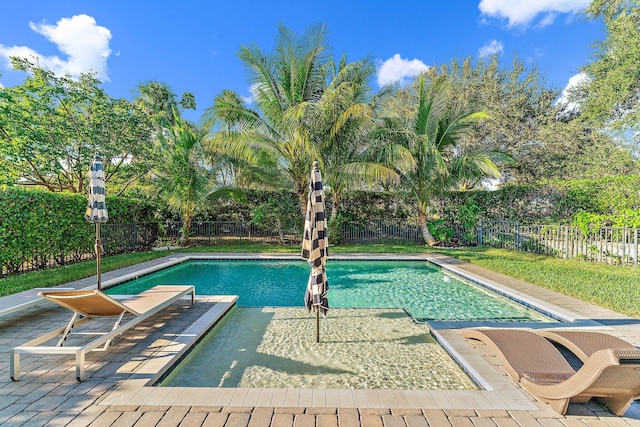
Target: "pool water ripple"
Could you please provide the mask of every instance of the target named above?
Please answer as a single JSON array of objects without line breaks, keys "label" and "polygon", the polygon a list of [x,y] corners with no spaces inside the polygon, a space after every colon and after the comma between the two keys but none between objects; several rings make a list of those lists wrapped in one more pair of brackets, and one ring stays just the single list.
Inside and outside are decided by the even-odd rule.
[{"label": "pool water ripple", "polygon": [[[412,261],[329,261],[327,271],[330,285],[329,300],[331,308],[404,308],[417,320],[466,321],[550,321],[539,313],[476,285],[462,281],[445,273],[438,267],[426,262]],[[192,260],[120,285],[107,292],[111,293],[136,294],[158,284],[196,284],[196,293],[203,295],[239,295],[238,305],[252,307],[275,306],[281,307],[302,306],[304,292],[309,274],[309,267],[305,261],[259,260],[214,260],[198,261]]]},{"label": "pool water ripple", "polygon": [[326,318],[321,318],[321,340],[317,344],[315,338],[315,317],[303,308],[246,308],[238,307],[223,320],[163,382],[162,386],[188,386],[215,387],[364,389],[461,390],[476,389],[475,385],[460,368],[434,340],[426,326],[413,323],[402,310],[382,309],[332,309]]}]

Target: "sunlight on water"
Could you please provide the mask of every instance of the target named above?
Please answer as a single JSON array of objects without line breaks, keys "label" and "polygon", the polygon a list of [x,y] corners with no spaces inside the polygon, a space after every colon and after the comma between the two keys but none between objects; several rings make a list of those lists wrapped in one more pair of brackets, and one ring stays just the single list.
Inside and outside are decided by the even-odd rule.
[{"label": "sunlight on water", "polygon": [[413,323],[402,310],[360,309],[342,309],[330,310],[328,316],[320,319],[320,343],[315,340],[315,317],[303,308],[235,308],[178,366],[161,385],[172,386],[275,388],[392,389],[412,389],[467,390],[476,388],[470,379],[434,340],[426,326]]},{"label": "sunlight on water", "polygon": [[[419,320],[470,321],[549,321],[545,317],[532,310],[473,284],[466,283],[443,273],[440,269],[426,262],[406,261],[329,261],[327,268],[330,286],[329,299],[331,307],[342,308],[404,308]],[[250,260],[246,261],[208,260],[204,261],[189,261],[117,286],[107,292],[113,294],[135,294],[159,284],[194,284],[198,295],[239,295],[238,305],[250,307],[277,306],[281,307],[302,306],[304,293],[309,273],[309,266],[303,261]]]}]

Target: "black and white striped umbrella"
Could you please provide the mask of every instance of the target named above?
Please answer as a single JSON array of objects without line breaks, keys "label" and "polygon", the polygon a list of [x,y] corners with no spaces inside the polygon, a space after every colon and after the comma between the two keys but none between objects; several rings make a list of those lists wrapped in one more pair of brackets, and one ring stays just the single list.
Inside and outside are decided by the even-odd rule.
[{"label": "black and white striped umbrella", "polygon": [[108,218],[108,213],[105,202],[105,175],[101,157],[96,155],[90,167],[89,174],[89,188],[88,205],[85,213],[85,217],[89,222],[96,223],[107,222]]},{"label": "black and white striped umbrella", "polygon": [[[325,212],[325,201],[321,174],[316,160],[313,164],[310,182],[302,246],[302,258],[306,260],[312,269],[307,286],[304,299],[306,307],[310,310],[315,310],[317,315],[322,312],[325,316],[329,308],[327,294],[329,287],[326,274],[326,261],[328,257],[328,247],[327,224]],[[317,329],[317,340],[319,340],[319,323]]]},{"label": "black and white striped umbrella", "polygon": [[88,174],[89,180],[89,186],[88,205],[85,213],[85,217],[89,222],[96,223],[96,237],[94,249],[96,253],[97,267],[97,285],[98,289],[102,289],[101,276],[101,268],[100,263],[102,252],[103,253],[100,229],[100,223],[108,221],[108,212],[106,207],[105,198],[106,193],[105,186],[105,175],[101,157],[96,155],[92,163]]}]

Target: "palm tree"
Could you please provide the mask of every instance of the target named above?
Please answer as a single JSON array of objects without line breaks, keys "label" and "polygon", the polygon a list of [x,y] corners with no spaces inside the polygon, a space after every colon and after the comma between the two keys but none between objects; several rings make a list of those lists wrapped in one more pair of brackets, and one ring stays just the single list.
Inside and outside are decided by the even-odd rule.
[{"label": "palm tree", "polygon": [[162,128],[175,125],[174,115],[176,111],[180,112],[186,109],[196,109],[195,99],[192,93],[188,92],[183,93],[179,102],[176,95],[168,84],[155,81],[148,81],[138,84],[135,89],[136,97],[134,104],[140,108],[152,118]]},{"label": "palm tree", "polygon": [[432,198],[470,181],[476,182],[485,178],[499,178],[501,174],[495,162],[509,158],[498,152],[474,148],[469,144],[461,144],[471,126],[489,117],[486,113],[477,109],[465,102],[453,102],[450,93],[450,85],[448,80],[442,77],[431,78],[427,85],[427,77],[424,73],[417,80],[417,103],[415,117],[410,119],[386,118],[385,125],[376,131],[376,138],[386,153],[386,157],[391,164],[395,163],[397,172],[401,175],[401,182],[414,196],[417,202],[418,218],[425,243],[432,245],[438,242],[430,233],[427,223]]},{"label": "palm tree", "polygon": [[399,176],[394,170],[376,161],[369,136],[376,122],[380,101],[392,93],[391,87],[385,87],[372,96],[369,81],[375,75],[376,69],[371,57],[347,64],[344,56],[334,70],[334,76],[329,83],[318,102],[309,106],[309,114],[311,138],[318,148],[324,170],[323,180],[331,190],[331,220],[336,218],[342,191],[351,184],[368,184],[381,181],[399,181]]},{"label": "palm tree", "polygon": [[174,115],[174,111],[178,111],[178,104],[176,95],[170,87],[165,83],[154,81],[149,81],[140,83],[136,86],[136,98],[134,103],[146,113],[153,118],[156,123],[161,127],[167,127],[175,125]]},{"label": "palm tree", "polygon": [[242,191],[233,188],[217,186],[215,172],[204,163],[209,153],[206,153],[202,143],[205,133],[186,121],[182,120],[174,113],[173,117],[174,125],[168,130],[167,135],[161,134],[159,138],[160,143],[159,147],[162,159],[153,173],[157,185],[158,195],[166,201],[169,207],[179,212],[182,220],[181,240],[187,244],[192,219],[199,208],[212,199],[223,197],[228,198],[243,199]]},{"label": "palm tree", "polygon": [[203,119],[203,125],[210,133],[207,143],[213,150],[255,165],[268,156],[290,178],[298,195],[302,213],[306,204],[305,195],[306,185],[312,161],[318,158],[317,149],[311,142],[305,110],[308,104],[318,102],[326,86],[327,60],[326,31],[324,26],[311,27],[299,37],[287,28],[280,26],[276,47],[272,54],[265,53],[256,45],[242,47],[239,54],[249,73],[256,109],[251,109],[237,93],[226,90],[216,97],[213,105],[206,110]]}]

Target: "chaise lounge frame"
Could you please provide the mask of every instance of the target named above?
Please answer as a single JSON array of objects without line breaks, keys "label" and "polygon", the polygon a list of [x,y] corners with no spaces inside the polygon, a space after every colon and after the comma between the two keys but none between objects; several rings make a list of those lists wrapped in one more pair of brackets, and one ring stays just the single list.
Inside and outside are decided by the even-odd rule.
[{"label": "chaise lounge frame", "polygon": [[624,349],[601,349],[592,354],[578,371],[574,370],[554,345],[541,336],[527,330],[505,329],[466,329],[461,332],[465,338],[478,340],[488,345],[502,363],[504,370],[525,389],[542,401],[548,403],[558,413],[565,414],[569,403],[585,403],[593,397],[601,397],[609,410],[618,416],[623,415],[634,399],[640,398],[640,350]]},{"label": "chaise lounge frame", "polygon": [[[71,310],[74,314],[67,325],[43,335],[20,346],[13,348],[10,352],[10,371],[12,380],[17,381],[20,377],[20,354],[32,354],[75,355],[76,365],[76,379],[81,382],[85,379],[85,363],[87,353],[91,351],[106,351],[114,339],[176,301],[190,294],[192,306],[195,301],[195,287],[191,285],[160,285],[152,288],[128,299],[118,301],[98,290],[60,292],[56,291],[48,292],[40,292],[40,296],[54,302]],[[72,329],[93,319],[114,316],[116,320],[110,332],[99,333],[99,337],[79,346],[63,346]],[[59,342],[54,346],[39,346],[59,336]],[[130,314],[134,317],[122,324],[125,314]]]},{"label": "chaise lounge frame", "polygon": [[561,345],[566,348],[578,357],[583,363],[593,354],[599,350],[606,349],[639,350],[634,345],[618,337],[605,333],[593,331],[565,330],[549,329],[532,331],[550,341]]}]

